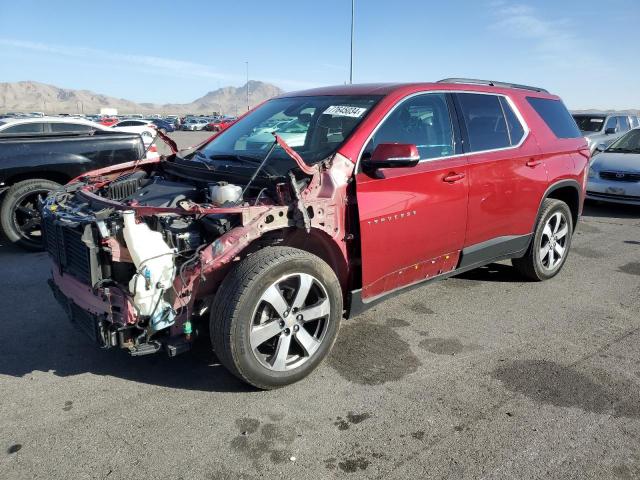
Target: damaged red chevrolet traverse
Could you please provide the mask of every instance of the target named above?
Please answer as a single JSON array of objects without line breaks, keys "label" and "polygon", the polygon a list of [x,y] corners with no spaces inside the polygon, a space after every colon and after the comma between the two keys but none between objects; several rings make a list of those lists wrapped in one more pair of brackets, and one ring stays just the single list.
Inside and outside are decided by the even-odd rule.
[{"label": "damaged red chevrolet traverse", "polygon": [[217,357],[233,374],[256,387],[267,389],[286,385],[308,376],[329,353],[342,321],[396,292],[504,259],[512,259],[513,267],[533,281],[553,278],[565,263],[583,203],[589,148],[561,100],[540,88],[478,80],[450,79],[435,83],[339,86],[286,94],[266,102],[196,150],[177,152],[158,161],[115,166],[82,176],[48,198],[43,206],[44,242],[53,262],[51,288],[72,321],[103,348],[120,347],[137,356],[163,351],[173,356],[189,350],[198,335],[208,335]]}]

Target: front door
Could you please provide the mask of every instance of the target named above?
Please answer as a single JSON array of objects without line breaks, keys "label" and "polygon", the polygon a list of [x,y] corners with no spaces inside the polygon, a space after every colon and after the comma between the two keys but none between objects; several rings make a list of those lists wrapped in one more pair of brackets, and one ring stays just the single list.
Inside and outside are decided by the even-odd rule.
[{"label": "front door", "polygon": [[442,93],[425,93],[410,97],[398,103],[377,128],[361,156],[366,159],[380,143],[416,144],[422,160],[414,167],[380,169],[375,172],[357,172],[356,185],[361,237],[363,300],[370,300],[384,293],[427,279],[455,268],[465,239],[468,193],[466,158],[457,155],[457,129],[453,125],[449,95]]}]

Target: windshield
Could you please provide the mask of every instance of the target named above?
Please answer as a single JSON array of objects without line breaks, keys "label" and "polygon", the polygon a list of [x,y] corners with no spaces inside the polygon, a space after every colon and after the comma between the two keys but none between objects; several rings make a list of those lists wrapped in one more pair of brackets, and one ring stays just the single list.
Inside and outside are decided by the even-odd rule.
[{"label": "windshield", "polygon": [[611,152],[632,153],[640,153],[640,130],[632,130],[624,135],[610,146],[607,151]]},{"label": "windshield", "polygon": [[[232,125],[203,148],[201,154],[209,158],[217,158],[230,157],[234,158],[249,157],[261,159],[274,142],[274,131],[309,164],[314,164],[333,154],[381,97],[357,95],[359,96],[329,96],[281,98],[269,101]],[[282,148],[276,147],[269,161],[292,162]]]},{"label": "windshield", "polygon": [[574,118],[580,130],[584,132],[597,132],[601,131],[606,117],[604,116],[580,115],[573,115]]}]

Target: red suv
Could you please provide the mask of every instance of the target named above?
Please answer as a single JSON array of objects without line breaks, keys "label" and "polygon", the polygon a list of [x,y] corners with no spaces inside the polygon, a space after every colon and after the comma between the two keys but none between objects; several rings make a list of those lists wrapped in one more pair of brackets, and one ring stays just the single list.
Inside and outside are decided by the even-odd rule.
[{"label": "red suv", "polygon": [[[353,316],[394,293],[500,260],[511,258],[514,268],[533,281],[554,278],[566,261],[583,202],[589,156],[588,146],[561,100],[540,88],[475,80],[453,79],[435,83],[338,86],[282,95],[259,106],[197,150],[105,169],[81,177],[48,198],[43,208],[44,240],[53,261],[51,288],[74,322],[102,347],[121,347],[138,356],[164,350],[172,356],[188,350],[197,337],[209,336],[215,353],[232,374],[264,390],[290,384],[308,375],[331,350],[342,318]],[[278,124],[297,125],[279,136]]]}]

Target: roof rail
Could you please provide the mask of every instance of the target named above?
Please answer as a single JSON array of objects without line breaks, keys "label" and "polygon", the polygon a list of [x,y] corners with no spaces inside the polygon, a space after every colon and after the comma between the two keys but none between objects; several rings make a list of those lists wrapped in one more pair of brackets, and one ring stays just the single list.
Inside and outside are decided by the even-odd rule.
[{"label": "roof rail", "polygon": [[502,82],[485,80],[462,78],[448,78],[440,80],[435,83],[445,83],[468,84],[483,85],[500,87],[507,88],[512,88],[528,90],[538,92],[549,93],[546,89],[530,86],[525,85]]}]

